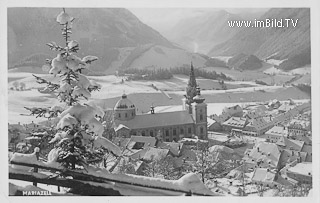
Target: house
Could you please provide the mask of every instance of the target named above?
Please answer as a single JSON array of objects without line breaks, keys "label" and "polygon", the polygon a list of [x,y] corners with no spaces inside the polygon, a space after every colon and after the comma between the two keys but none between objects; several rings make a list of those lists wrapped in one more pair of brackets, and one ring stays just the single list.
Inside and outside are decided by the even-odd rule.
[{"label": "house", "polygon": [[301,152],[305,152],[307,155],[306,160],[304,161],[308,162],[312,162],[312,145],[310,145],[304,144],[302,149]]},{"label": "house", "polygon": [[155,137],[139,136],[131,136],[129,143],[127,144],[127,148],[129,149],[133,149],[137,150],[142,149],[148,147],[155,147],[157,142],[157,139]]},{"label": "house", "polygon": [[306,136],[311,129],[311,122],[307,120],[292,119],[288,126],[288,131],[289,135],[294,137],[297,136],[297,137],[302,136]]},{"label": "house", "polygon": [[276,183],[277,176],[276,172],[272,171],[268,168],[256,168],[254,171],[251,179],[252,183],[261,185],[268,187],[273,187],[278,185],[277,181]]},{"label": "house", "polygon": [[287,165],[287,164],[291,164],[297,162],[304,162],[306,161],[307,153],[305,152],[301,152],[292,150],[284,149],[282,151],[279,163],[280,168],[281,168]]},{"label": "house", "polygon": [[281,148],[274,143],[263,142],[259,142],[251,149],[247,149],[244,154],[244,157],[242,158],[245,163],[246,169],[249,170],[253,170],[256,168],[280,169],[280,159],[282,151]]},{"label": "house", "polygon": [[268,103],[268,107],[271,109],[278,109],[281,105],[280,101],[276,99],[273,100]]},{"label": "house", "polygon": [[215,120],[208,117],[207,120],[208,123],[207,126],[208,131],[218,131],[222,130],[222,128],[221,123]]},{"label": "house", "polygon": [[126,126],[121,124],[116,128],[115,127],[115,131],[118,137],[121,137],[128,138],[130,133],[130,129]]},{"label": "house", "polygon": [[259,118],[254,118],[249,120],[247,124],[244,128],[243,131],[251,132],[255,133],[256,136],[259,136],[263,134],[272,127],[273,127],[274,123],[271,121],[272,122],[268,122],[262,117],[257,117]]},{"label": "house", "polygon": [[154,161],[158,161],[164,158],[168,155],[169,151],[168,149],[162,149],[151,147],[147,147],[145,148],[140,150],[135,153],[130,155],[130,158],[134,160],[141,160],[149,162]]},{"label": "house", "polygon": [[243,115],[243,109],[238,105],[234,105],[236,106],[228,107],[224,108],[222,114],[226,114],[230,116],[231,117],[242,117]]},{"label": "house", "polygon": [[285,138],[287,137],[282,137],[275,143],[283,149],[285,149],[297,151],[301,151],[303,147],[304,143],[303,141],[296,140]]},{"label": "house", "polygon": [[180,155],[185,148],[183,143],[179,142],[160,142],[157,144],[157,148],[165,149],[169,149],[170,154],[175,157],[180,156]]},{"label": "house", "polygon": [[280,113],[284,113],[289,111],[294,108],[295,108],[295,105],[291,105],[287,103],[283,103],[278,109],[279,114]]},{"label": "house", "polygon": [[283,137],[287,137],[288,135],[288,129],[286,127],[282,126],[274,126],[265,133],[265,138],[266,138],[268,142],[275,143]]},{"label": "house", "polygon": [[267,108],[263,105],[257,105],[259,106],[254,106],[248,107],[247,111],[244,115],[244,117],[246,117],[250,119],[266,116],[266,114]]},{"label": "house", "polygon": [[248,122],[246,118],[238,117],[232,117],[226,121],[222,124],[224,130],[230,132],[231,132],[232,129],[243,129],[247,123]]},{"label": "house", "polygon": [[297,163],[296,165],[289,168],[288,167],[287,176],[289,177],[296,180],[300,183],[305,184],[312,184],[312,163],[310,162],[300,162],[302,163]]}]

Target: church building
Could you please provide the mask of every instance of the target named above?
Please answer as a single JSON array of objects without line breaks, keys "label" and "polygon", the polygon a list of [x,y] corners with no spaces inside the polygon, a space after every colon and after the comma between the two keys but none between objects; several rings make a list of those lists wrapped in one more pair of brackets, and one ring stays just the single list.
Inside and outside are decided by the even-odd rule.
[{"label": "church building", "polygon": [[131,135],[149,136],[154,137],[161,135],[163,140],[167,142],[177,141],[183,138],[190,138],[197,135],[199,139],[207,139],[207,105],[204,101],[205,99],[201,96],[200,89],[196,82],[193,65],[191,64],[190,76],[186,90],[185,98],[182,99],[182,111],[155,113],[154,107],[151,107],[150,113],[137,115],[135,105],[131,102],[126,94],[123,94],[121,99],[116,104],[114,108],[114,121],[115,125],[114,128],[118,137],[131,137]]}]

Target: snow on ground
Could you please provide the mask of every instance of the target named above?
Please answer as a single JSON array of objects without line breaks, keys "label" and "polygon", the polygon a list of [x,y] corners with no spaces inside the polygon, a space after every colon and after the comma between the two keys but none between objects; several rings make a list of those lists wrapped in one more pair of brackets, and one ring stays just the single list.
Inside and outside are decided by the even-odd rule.
[{"label": "snow on ground", "polygon": [[310,65],[306,65],[306,66],[299,68],[289,71],[290,73],[295,74],[305,75],[306,74],[311,74],[311,67]]},{"label": "snow on ground", "polygon": [[[89,76],[88,79],[93,80],[100,84],[103,88],[99,91],[92,92],[92,101],[96,101],[103,104],[102,108],[112,108],[119,98],[124,92],[128,95],[129,99],[133,101],[139,109],[138,112],[147,112],[152,103],[157,106],[180,105],[184,94],[188,79],[188,76],[178,75],[169,80],[163,81],[126,81],[121,85],[121,77],[117,77],[113,75],[107,76]],[[226,81],[224,83],[235,89],[221,90],[213,90],[212,87],[218,82],[211,80],[200,78],[198,80],[202,89],[201,93],[208,103],[208,110],[209,114],[214,113],[219,113],[223,107],[223,103],[227,103],[226,106],[230,106],[249,101],[267,101],[276,98],[281,100],[286,98],[301,99],[308,99],[307,95],[296,89],[289,87],[285,88],[281,86],[264,86],[258,85],[251,81]],[[53,94],[41,94],[36,88],[44,87],[42,84],[38,84],[31,73],[25,73],[9,71],[8,77],[9,81],[9,88],[15,80],[25,83],[27,90],[23,91],[8,90],[8,99],[9,123],[29,123],[32,121],[37,122],[47,120],[43,118],[36,118],[33,116],[23,116],[19,114],[27,114],[31,113],[22,107],[48,107],[60,104],[55,98]],[[46,79],[58,83],[59,77],[54,78],[48,75],[41,75]],[[170,98],[154,88],[154,86],[168,94]]]},{"label": "snow on ground", "polygon": [[270,63],[270,64],[279,66],[283,61],[288,60],[286,59],[282,60],[270,59],[265,62],[269,63]]},{"label": "snow on ground", "polygon": [[[38,188],[52,192],[60,194],[65,194],[67,192],[67,188],[60,187],[60,191],[58,191],[58,186],[43,184],[38,183],[37,186]],[[32,184],[32,182],[27,181],[23,181],[11,179],[9,179],[9,185],[10,183],[15,185],[18,186],[26,188],[30,187]]]}]

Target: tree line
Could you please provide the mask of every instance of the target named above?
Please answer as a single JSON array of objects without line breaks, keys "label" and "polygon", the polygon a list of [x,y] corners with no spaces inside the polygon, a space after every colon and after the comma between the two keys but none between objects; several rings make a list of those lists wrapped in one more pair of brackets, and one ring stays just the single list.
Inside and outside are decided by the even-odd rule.
[{"label": "tree line", "polygon": [[[119,76],[129,74],[128,79],[129,80],[163,80],[170,79],[172,78],[174,74],[180,74],[187,75],[187,77],[190,73],[190,68],[186,66],[181,67],[165,69],[161,68],[157,69],[140,69],[132,68],[117,72]],[[206,79],[219,80],[232,80],[231,78],[227,76],[223,73],[218,73],[215,71],[209,71],[201,69],[196,69],[194,70],[196,77],[201,77]]]}]

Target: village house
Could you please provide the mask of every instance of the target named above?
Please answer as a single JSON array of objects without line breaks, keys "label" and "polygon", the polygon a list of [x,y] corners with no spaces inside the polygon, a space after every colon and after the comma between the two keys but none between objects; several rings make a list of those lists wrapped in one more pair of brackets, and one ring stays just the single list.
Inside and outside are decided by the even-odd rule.
[{"label": "village house", "polygon": [[312,163],[310,162],[300,162],[302,163],[297,163],[296,165],[289,168],[288,168],[287,172],[287,176],[298,181],[299,183],[304,184],[312,184]]},{"label": "village house", "polygon": [[282,137],[275,143],[283,149],[287,149],[297,151],[301,151],[303,147],[304,143],[303,141],[289,139],[285,137]]},{"label": "village house", "polygon": [[256,168],[253,173],[251,180],[253,184],[264,185],[262,186],[269,187],[274,187],[279,185],[276,181],[277,177],[277,173],[273,171],[272,171],[268,168]]},{"label": "village house", "polygon": [[232,132],[230,131],[233,129],[238,129],[242,130],[248,122],[249,121],[245,118],[239,117],[232,117],[226,121],[222,124],[224,131]]},{"label": "village house", "polygon": [[264,137],[265,137],[267,142],[275,143],[282,137],[287,137],[288,135],[288,129],[286,127],[282,126],[275,126],[273,127],[266,132]]},{"label": "village house", "polygon": [[268,130],[274,125],[272,121],[268,122],[262,117],[257,118],[251,119],[250,119],[246,126],[245,126],[243,130],[243,134],[245,134],[245,132],[250,132],[255,134],[255,136],[259,136],[263,134]]},{"label": "village house", "polygon": [[308,135],[308,133],[311,129],[311,126],[310,121],[306,120],[292,119],[288,126],[288,131],[289,135],[294,137],[297,136],[297,137],[304,136]]},{"label": "village house", "polygon": [[246,170],[252,170],[252,171],[256,168],[263,168],[276,169],[276,170],[280,169],[280,161],[281,153],[282,151],[280,147],[273,143],[262,142],[258,142],[252,149],[247,149],[244,154],[243,160],[244,160],[246,168]]}]

